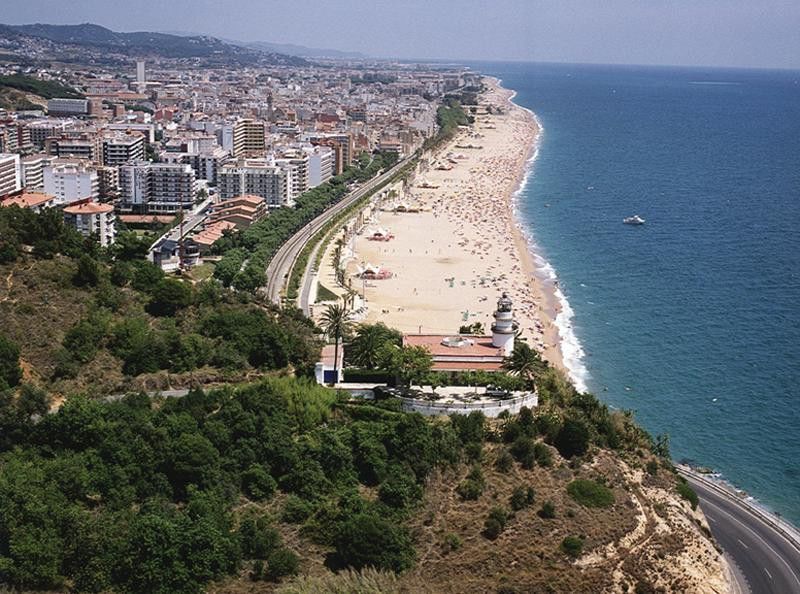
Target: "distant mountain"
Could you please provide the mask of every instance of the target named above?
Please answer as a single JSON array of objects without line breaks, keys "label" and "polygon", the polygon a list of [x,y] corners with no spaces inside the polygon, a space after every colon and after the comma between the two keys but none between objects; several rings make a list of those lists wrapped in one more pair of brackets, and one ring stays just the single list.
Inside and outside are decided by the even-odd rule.
[{"label": "distant mountain", "polygon": [[128,33],[116,32],[101,26],[88,23],[77,25],[52,25],[39,23],[26,25],[0,25],[0,36],[20,36],[47,40],[54,43],[93,48],[116,53],[123,53],[129,56],[156,56],[166,58],[204,58],[242,62],[266,62],[274,64],[302,66],[308,64],[302,58],[256,48],[248,48],[235,44],[228,43],[210,36],[184,36],[153,32],[134,32]]},{"label": "distant mountain", "polygon": [[284,44],[261,41],[253,42],[245,42],[230,40],[225,40],[230,43],[242,46],[248,48],[309,58],[359,59],[369,58],[363,53],[330,49],[312,48],[300,45],[290,44]]}]

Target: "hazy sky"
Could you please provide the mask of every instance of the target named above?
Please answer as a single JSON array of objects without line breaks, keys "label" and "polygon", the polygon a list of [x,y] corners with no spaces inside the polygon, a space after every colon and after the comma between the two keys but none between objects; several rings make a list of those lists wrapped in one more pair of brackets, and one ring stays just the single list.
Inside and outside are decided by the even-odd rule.
[{"label": "hazy sky", "polygon": [[232,39],[259,40],[356,51],[386,57],[659,64],[706,65],[800,68],[800,0],[458,0],[124,0],[1,0],[0,20],[13,24],[40,22],[63,24],[93,22],[120,31],[149,30],[199,32]]}]

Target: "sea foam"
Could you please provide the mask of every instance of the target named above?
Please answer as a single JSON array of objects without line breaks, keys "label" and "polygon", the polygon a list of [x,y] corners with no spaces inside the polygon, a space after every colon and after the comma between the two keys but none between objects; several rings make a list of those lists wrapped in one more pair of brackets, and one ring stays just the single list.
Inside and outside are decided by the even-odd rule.
[{"label": "sea foam", "polygon": [[[588,371],[584,363],[585,353],[573,327],[574,312],[566,296],[559,285],[556,271],[542,254],[542,249],[536,242],[531,231],[531,222],[526,220],[519,206],[519,200],[527,188],[534,170],[544,134],[544,127],[534,112],[515,103],[519,107],[531,114],[537,124],[538,130],[530,158],[526,162],[524,173],[519,185],[512,198],[512,206],[515,222],[526,242],[536,265],[536,273],[540,280],[553,286],[559,309],[554,322],[558,331],[563,362],[569,376],[578,391],[587,392]],[[511,100],[516,96],[516,91],[512,91]]]}]

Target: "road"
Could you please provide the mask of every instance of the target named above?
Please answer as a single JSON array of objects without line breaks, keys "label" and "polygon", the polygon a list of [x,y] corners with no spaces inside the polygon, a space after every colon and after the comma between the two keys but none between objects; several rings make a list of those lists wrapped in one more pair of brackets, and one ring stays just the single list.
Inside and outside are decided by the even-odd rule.
[{"label": "road", "polygon": [[181,232],[185,236],[204,221],[207,215],[206,212],[212,201],[211,196],[189,211],[184,211],[183,225],[179,224],[176,225],[161,236],[150,246],[150,251],[151,255],[154,247],[164,239],[168,239],[178,242],[181,238]]},{"label": "road", "polygon": [[281,246],[268,265],[266,271],[266,293],[269,300],[276,304],[281,304],[281,296],[295,261],[307,242],[332,218],[371,192],[374,188],[387,181],[414,157],[407,157],[382,174],[370,180],[355,190],[307,224]]},{"label": "road", "polygon": [[700,498],[700,504],[715,538],[728,557],[736,566],[733,570],[747,582],[741,585],[754,594],[800,594],[800,542],[795,530],[786,526],[787,536],[775,519],[742,501],[733,494],[698,475],[679,468],[681,473],[695,490]]}]

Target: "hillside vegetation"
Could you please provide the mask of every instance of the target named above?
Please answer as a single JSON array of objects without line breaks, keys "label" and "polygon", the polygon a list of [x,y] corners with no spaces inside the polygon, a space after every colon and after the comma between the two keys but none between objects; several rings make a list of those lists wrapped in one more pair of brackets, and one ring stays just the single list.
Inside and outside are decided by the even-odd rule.
[{"label": "hillside vegetation", "polygon": [[43,80],[19,74],[4,76],[0,76],[0,90],[8,88],[34,94],[46,99],[57,98],[72,98],[81,99],[86,97],[73,88],[61,84],[55,81]]},{"label": "hillside vegetation", "polygon": [[[13,207],[0,209],[0,317],[3,334],[20,347],[26,379],[56,394],[86,393],[99,395],[139,388],[154,389],[242,379],[284,369],[308,374],[317,360],[321,344],[316,337],[314,325],[296,310],[280,310],[254,297],[222,289],[215,281],[194,282],[165,276],[161,270],[143,259],[150,241],[124,232],[111,251],[104,250],[65,226],[57,210],[38,215]],[[29,254],[24,246],[33,246]]]}]

